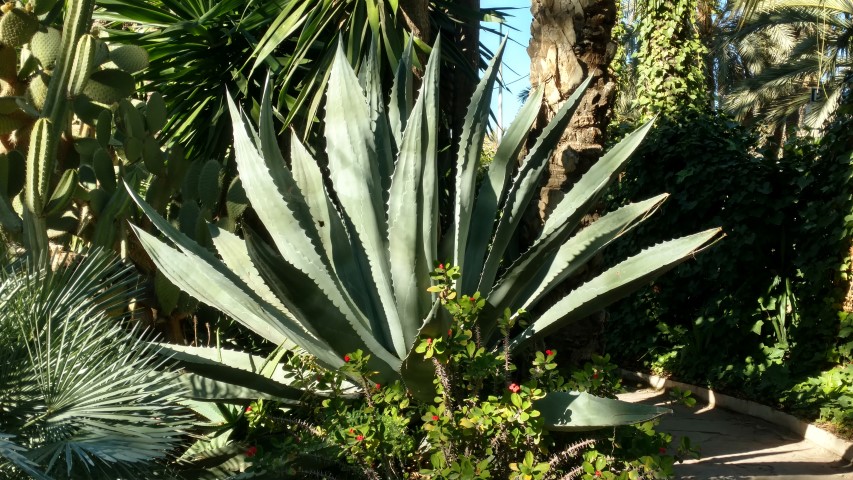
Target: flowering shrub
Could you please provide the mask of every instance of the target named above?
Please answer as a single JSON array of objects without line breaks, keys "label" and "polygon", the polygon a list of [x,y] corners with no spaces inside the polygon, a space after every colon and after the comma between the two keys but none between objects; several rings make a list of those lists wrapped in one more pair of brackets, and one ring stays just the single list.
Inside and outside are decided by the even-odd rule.
[{"label": "flowering shrub", "polygon": [[[311,472],[329,477],[348,475],[367,478],[478,479],[495,478],[526,479],[572,478],[595,479],[669,478],[676,456],[666,454],[671,436],[654,431],[652,421],[599,434],[548,434],[534,403],[549,391],[575,389],[602,395],[613,395],[621,386],[607,357],[598,357],[566,379],[555,362],[559,352],[552,348],[541,349],[521,360],[527,363],[523,374],[509,354],[508,341],[512,329],[524,320],[524,313],[505,311],[498,325],[505,340],[502,348],[487,350],[481,345],[476,320],[487,303],[479,294],[460,296],[452,286],[460,269],[442,264],[433,272],[433,291],[437,292],[448,317],[446,325],[434,330],[442,334],[421,337],[415,347],[424,362],[409,368],[430,367],[434,390],[422,399],[411,396],[400,382],[382,386],[373,380],[376,374],[368,369],[370,356],[359,350],[344,355],[345,365],[337,371],[317,371],[315,389],[334,392],[326,397],[316,396],[311,409],[293,410],[273,421],[257,422],[259,401],[246,413],[252,425],[265,425],[249,432],[253,440],[245,455],[255,470],[286,471],[293,476]],[[255,444],[265,442],[271,446],[270,454],[264,456]],[[357,396],[345,387],[347,380],[357,386]],[[264,407],[260,409],[274,419],[273,409]]]}]

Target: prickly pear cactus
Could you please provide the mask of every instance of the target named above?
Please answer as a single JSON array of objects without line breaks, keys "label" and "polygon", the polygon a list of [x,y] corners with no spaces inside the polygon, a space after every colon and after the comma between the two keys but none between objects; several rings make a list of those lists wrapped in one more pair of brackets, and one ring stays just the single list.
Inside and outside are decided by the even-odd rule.
[{"label": "prickly pear cactus", "polygon": [[128,220],[141,221],[124,185],[128,184],[146,198],[163,215],[204,246],[212,244],[205,221],[217,222],[221,227],[233,231],[248,202],[238,179],[218,162],[190,163],[179,145],[163,146],[159,133],[169,123],[164,100],[159,94],[137,95],[134,75],[148,67],[148,53],[138,46],[110,45],[110,39],[91,33],[91,13],[95,0],[75,0],[65,3],[66,17],[62,26],[40,22],[56,15],[45,15],[57,6],[56,0],[31,0],[3,5],[0,20],[0,229],[3,237],[20,242],[31,251],[41,251],[73,241],[118,250],[151,275],[156,310],[171,321],[180,321],[193,313],[198,303],[158,274],[142,249],[131,243],[137,239],[126,234]]},{"label": "prickly pear cactus", "polygon": [[0,18],[0,43],[10,47],[20,47],[29,42],[38,29],[39,25],[38,18],[31,10],[31,8],[19,8],[14,6],[14,3],[8,3],[0,8],[2,15]]}]

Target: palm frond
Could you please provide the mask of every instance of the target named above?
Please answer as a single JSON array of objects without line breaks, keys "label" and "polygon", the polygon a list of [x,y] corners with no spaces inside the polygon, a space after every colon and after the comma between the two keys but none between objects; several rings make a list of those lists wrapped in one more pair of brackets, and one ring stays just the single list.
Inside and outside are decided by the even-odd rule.
[{"label": "palm frond", "polygon": [[109,254],[94,251],[73,266],[54,271],[20,262],[4,270],[0,276],[0,338],[4,359],[15,358],[15,363],[4,362],[0,367],[0,403],[3,407],[0,429],[24,440],[27,450],[19,453],[51,476],[64,477],[114,478],[145,470],[167,457],[181,442],[188,419],[178,404],[178,390],[173,383],[173,375],[160,372],[165,363],[155,356],[136,328],[127,326],[125,310],[128,302],[141,294],[139,279],[130,267],[117,261]]}]

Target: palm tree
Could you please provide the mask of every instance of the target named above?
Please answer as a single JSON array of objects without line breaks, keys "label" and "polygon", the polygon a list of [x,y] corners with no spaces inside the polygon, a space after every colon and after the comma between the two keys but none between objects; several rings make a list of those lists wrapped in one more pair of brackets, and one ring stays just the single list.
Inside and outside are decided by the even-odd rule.
[{"label": "palm tree", "polygon": [[128,302],[140,294],[140,281],[132,268],[117,262],[110,254],[96,252],[54,271],[47,267],[34,267],[21,261],[6,264],[0,272],[0,441],[0,478],[20,478],[24,473],[37,478],[140,478],[163,466],[161,462],[184,441],[189,419],[177,402],[180,391],[173,382],[173,376],[159,371],[164,362],[154,357],[147,342],[140,339],[138,329],[126,327],[124,320]]},{"label": "palm tree", "polygon": [[[546,216],[548,212],[559,200],[562,190],[572,184],[601,156],[617,86],[607,71],[615,52],[612,34],[617,14],[616,0],[575,0],[568,7],[565,2],[554,0],[532,0],[531,5],[533,19],[530,44],[528,50],[531,59],[530,80],[532,88],[544,87],[544,98],[537,124],[539,129],[553,118],[559,108],[587,76],[593,78],[567,130],[551,157],[548,169],[547,183],[540,193],[539,210],[541,216]],[[575,40],[567,45],[567,37]]]},{"label": "palm tree", "polygon": [[845,92],[849,90],[852,62],[849,51],[853,45],[853,0],[773,0],[764,2],[744,1],[742,7],[745,13],[739,29],[731,37],[737,43],[739,56],[743,59],[745,78],[727,98],[725,104],[727,109],[742,120],[755,119],[778,129],[786,124],[792,125],[802,124],[811,128],[820,128],[835,115]]}]

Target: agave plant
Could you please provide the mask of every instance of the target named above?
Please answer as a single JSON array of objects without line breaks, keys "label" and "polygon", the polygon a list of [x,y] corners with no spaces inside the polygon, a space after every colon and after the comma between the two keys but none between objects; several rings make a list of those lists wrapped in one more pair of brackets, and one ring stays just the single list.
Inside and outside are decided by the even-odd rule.
[{"label": "agave plant", "polygon": [[173,383],[174,375],[161,373],[164,361],[152,353],[152,347],[140,338],[137,331],[126,329],[120,319],[129,301],[141,293],[139,278],[129,266],[121,264],[108,254],[93,252],[75,266],[51,270],[47,266],[31,267],[19,262],[0,270],[0,454],[0,478],[18,478],[26,474],[36,478],[137,478],[152,469],[183,441],[189,418],[178,402],[182,393]]},{"label": "agave plant", "polygon": [[[371,355],[371,367],[385,381],[401,379],[413,394],[431,393],[433,373],[412,350],[419,335],[435,335],[442,323],[436,296],[428,291],[430,273],[441,260],[462,266],[456,289],[465,294],[479,291],[490,305],[479,326],[484,344],[498,344],[497,319],[506,310],[533,309],[543,297],[603,248],[658,208],[666,194],[617,209],[579,232],[581,218],[625,164],[651,126],[644,125],[601,158],[556,207],[532,245],[512,262],[507,261],[509,248],[553,149],[581,98],[583,87],[567,101],[514,173],[516,161],[541,101],[542,91],[534,93],[509,128],[482,183],[477,185],[477,170],[489,114],[490,97],[503,45],[479,84],[469,108],[455,166],[455,194],[452,212],[439,212],[437,156],[438,105],[437,92],[438,64],[435,52],[428,65],[418,99],[412,102],[410,65],[401,62],[387,106],[383,100],[374,59],[369,58],[358,76],[339,50],[330,74],[325,113],[326,154],[329,175],[325,178],[315,156],[293,135],[288,163],[276,144],[269,89],[264,93],[258,132],[247,125],[247,117],[231,102],[235,156],[243,186],[265,232],[243,225],[243,239],[209,224],[215,252],[207,250],[184,236],[131,191],[136,201],[164,235],[165,241],[137,227],[134,231],[159,269],[175,284],[206,304],[216,307],[271,343],[302,348],[329,369],[343,366],[345,354],[361,349]],[[718,228],[654,246],[611,268],[547,308],[509,343],[514,351],[605,306],[687,258],[717,238]],[[264,359],[227,351],[234,364],[214,348],[162,346],[194,373],[195,397],[212,400],[240,396],[299,400],[301,391],[286,388],[284,375],[262,375]],[[550,393],[539,406],[550,428],[569,430],[631,423],[648,419],[662,413],[653,407],[635,406],[575,393]],[[440,233],[439,216],[446,213],[453,220],[451,230]]]}]

